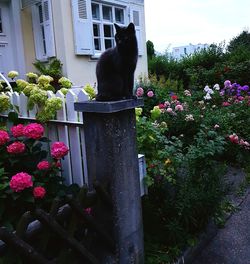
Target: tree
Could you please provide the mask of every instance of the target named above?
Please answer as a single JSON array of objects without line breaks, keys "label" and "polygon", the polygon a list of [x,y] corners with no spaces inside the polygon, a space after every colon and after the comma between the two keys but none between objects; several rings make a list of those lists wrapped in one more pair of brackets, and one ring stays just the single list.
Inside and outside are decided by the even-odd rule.
[{"label": "tree", "polygon": [[146,43],[147,47],[147,55],[149,59],[152,59],[155,55],[154,45],[152,41],[148,40]]},{"label": "tree", "polygon": [[242,32],[237,36],[230,41],[228,47],[227,47],[229,52],[233,52],[239,49],[240,48],[245,48],[249,50],[250,50],[250,33],[246,30],[245,30]]}]

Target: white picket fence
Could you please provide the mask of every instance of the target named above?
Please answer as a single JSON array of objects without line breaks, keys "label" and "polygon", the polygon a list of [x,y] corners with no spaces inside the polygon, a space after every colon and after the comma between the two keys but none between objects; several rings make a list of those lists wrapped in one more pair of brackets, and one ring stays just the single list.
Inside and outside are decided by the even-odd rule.
[{"label": "white picket fence", "polygon": [[[48,91],[48,97],[58,97],[63,99],[63,108],[57,112],[56,119],[49,121],[46,125],[46,136],[50,139],[52,143],[56,141],[63,141],[70,149],[68,156],[67,154],[62,161],[62,175],[65,179],[65,184],[70,184],[75,183],[81,186],[84,184],[88,184],[88,178],[85,146],[84,127],[82,113],[74,110],[74,103],[80,101],[85,101],[89,100],[89,97],[83,89],[77,88],[73,89],[70,89],[65,98],[61,91],[58,91],[55,95],[52,91]],[[27,106],[28,98],[22,93],[20,94],[16,92],[12,93],[9,92],[8,95],[10,98],[12,105],[19,110],[19,118],[28,121],[34,121],[38,109],[35,106],[32,110],[28,110]],[[142,195],[146,193],[146,190],[144,182],[144,178],[146,173],[145,166],[145,160],[144,155],[138,155],[139,169],[140,174],[141,190]],[[0,116],[7,116],[8,112],[0,113]]]}]

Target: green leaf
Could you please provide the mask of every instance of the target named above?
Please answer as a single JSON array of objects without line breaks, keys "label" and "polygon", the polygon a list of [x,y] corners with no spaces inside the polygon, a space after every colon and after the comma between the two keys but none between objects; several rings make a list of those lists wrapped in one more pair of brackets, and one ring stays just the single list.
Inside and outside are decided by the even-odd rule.
[{"label": "green leaf", "polygon": [[15,112],[10,112],[8,115],[8,120],[11,122],[13,122],[13,124],[18,124],[19,123],[18,114]]}]

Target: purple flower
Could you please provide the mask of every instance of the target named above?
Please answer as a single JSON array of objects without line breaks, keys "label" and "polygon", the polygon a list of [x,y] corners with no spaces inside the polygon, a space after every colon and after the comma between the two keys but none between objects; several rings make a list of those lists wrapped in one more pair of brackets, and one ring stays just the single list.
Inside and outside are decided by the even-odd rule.
[{"label": "purple flower", "polygon": [[244,85],[242,88],[243,91],[248,91],[249,90],[249,86],[248,85]]},{"label": "purple flower", "polygon": [[224,83],[225,88],[227,88],[231,85],[231,81],[230,80],[226,80]]}]

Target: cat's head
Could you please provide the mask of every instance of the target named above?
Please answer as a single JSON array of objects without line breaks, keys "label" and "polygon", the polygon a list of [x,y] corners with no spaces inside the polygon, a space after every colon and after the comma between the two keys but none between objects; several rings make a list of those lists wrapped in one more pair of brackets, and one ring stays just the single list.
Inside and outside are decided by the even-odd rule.
[{"label": "cat's head", "polygon": [[120,27],[119,25],[115,24],[114,25],[116,30],[115,39],[117,47],[122,49],[129,48],[133,47],[133,46],[137,45],[136,42],[137,44],[136,40],[135,27],[133,23],[131,23],[126,27]]}]

